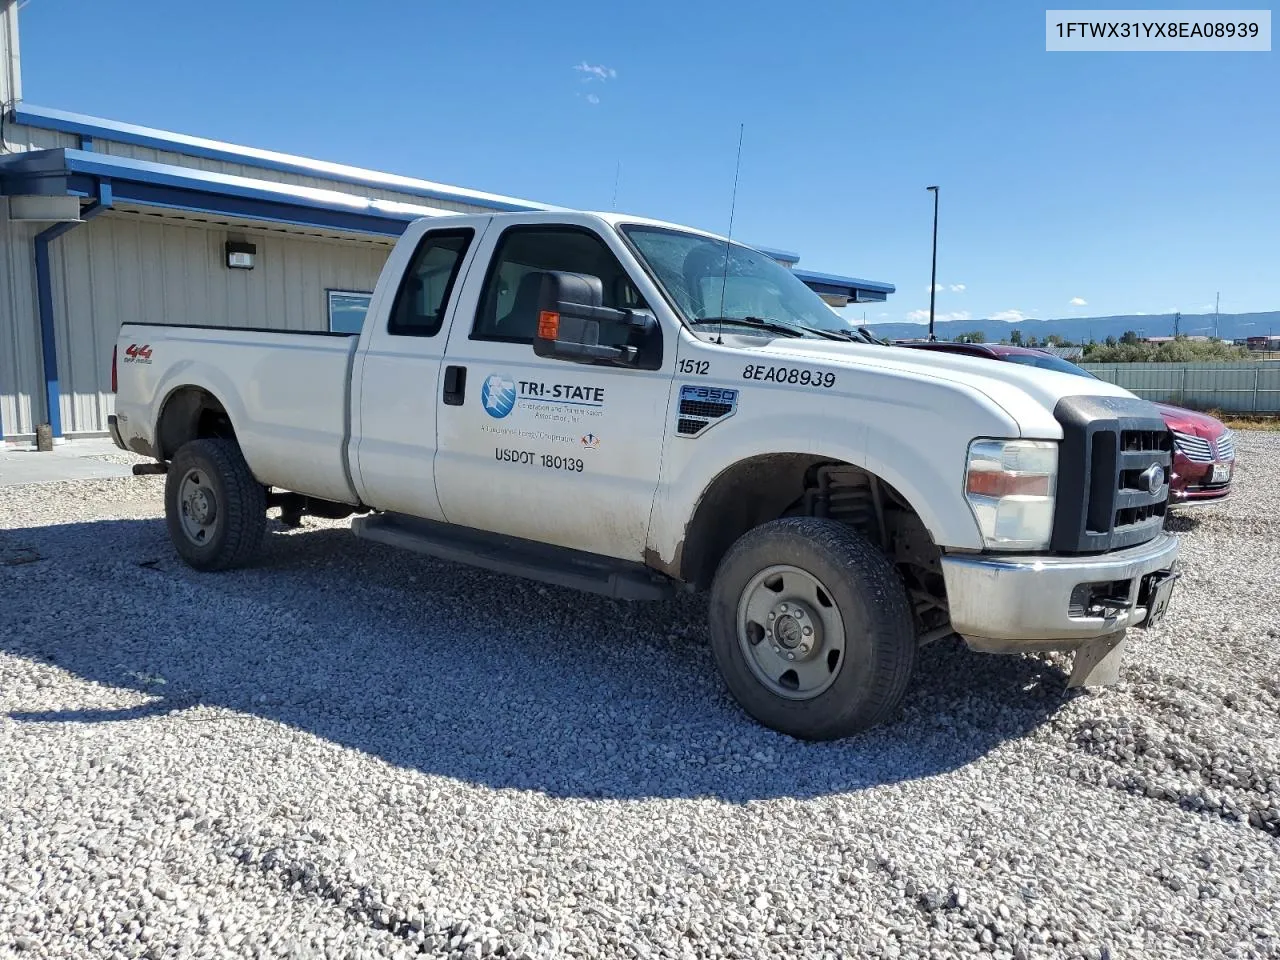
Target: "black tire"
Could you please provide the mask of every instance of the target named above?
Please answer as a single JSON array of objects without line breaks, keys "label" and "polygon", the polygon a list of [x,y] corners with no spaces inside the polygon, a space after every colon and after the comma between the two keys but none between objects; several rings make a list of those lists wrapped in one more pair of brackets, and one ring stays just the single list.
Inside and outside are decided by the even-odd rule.
[{"label": "black tire", "polygon": [[[751,716],[772,729],[804,740],[829,740],[853,735],[886,721],[900,705],[914,668],[917,644],[904,585],[888,558],[856,531],[834,521],[799,516],[770,522],[748,532],[732,546],[718,567],[710,596],[710,632],[714,657],[731,694]],[[778,565],[793,567],[821,581],[844,626],[844,637],[829,686],[809,699],[789,699],[764,684],[749,661],[750,639],[739,640],[738,611],[746,591],[763,572]]]},{"label": "black tire", "polygon": [[[166,477],[165,501],[167,529],[175,548],[187,564],[201,571],[224,570],[248,565],[260,550],[266,530],[266,490],[254,477],[235,441],[222,439],[197,439],[182,446],[171,462]],[[203,537],[198,539],[189,534],[184,518],[182,492],[184,480],[195,476],[203,495],[213,501],[214,511]]]}]

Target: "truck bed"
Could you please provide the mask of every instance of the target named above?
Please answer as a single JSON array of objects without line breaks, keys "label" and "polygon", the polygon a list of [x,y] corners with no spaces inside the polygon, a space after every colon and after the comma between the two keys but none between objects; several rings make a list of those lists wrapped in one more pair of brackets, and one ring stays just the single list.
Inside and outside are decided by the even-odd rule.
[{"label": "truck bed", "polygon": [[178,387],[196,387],[214,395],[228,413],[244,456],[256,478],[265,484],[343,502],[357,503],[347,464],[351,366],[359,338],[355,334],[272,330],[227,326],[127,323],[122,326],[117,346],[117,421],[123,442],[132,449],[157,446],[157,419]]}]

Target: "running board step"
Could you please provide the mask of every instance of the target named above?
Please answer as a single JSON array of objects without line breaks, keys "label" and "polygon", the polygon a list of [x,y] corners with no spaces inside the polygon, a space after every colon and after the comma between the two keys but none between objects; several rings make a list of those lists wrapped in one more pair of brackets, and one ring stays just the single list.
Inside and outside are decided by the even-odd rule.
[{"label": "running board step", "polygon": [[354,518],[350,527],[357,537],[442,559],[616,598],[656,600],[672,596],[675,591],[673,581],[641,565],[557,546],[391,513],[381,513]]}]

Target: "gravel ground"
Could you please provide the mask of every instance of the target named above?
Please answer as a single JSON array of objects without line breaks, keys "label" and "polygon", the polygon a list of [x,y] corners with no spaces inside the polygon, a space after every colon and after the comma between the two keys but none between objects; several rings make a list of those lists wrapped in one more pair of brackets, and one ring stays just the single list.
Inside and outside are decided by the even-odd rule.
[{"label": "gravel ground", "polygon": [[1280,611],[1275,572],[1280,561],[1280,434],[1241,434],[1238,498],[1171,524],[1184,535],[1184,578],[1163,628],[1133,635],[1123,684],[1104,692],[1067,695],[1063,657],[986,657],[946,643],[928,648],[900,718],[848,743],[804,745],[751,724],[726,697],[714,672],[699,601],[631,606],[392,552],[318,520],[293,533],[276,526],[255,569],[201,576],[177,561],[160,520],[161,480],[149,477],[0,489],[0,956],[527,957],[955,957],[1280,957]]}]

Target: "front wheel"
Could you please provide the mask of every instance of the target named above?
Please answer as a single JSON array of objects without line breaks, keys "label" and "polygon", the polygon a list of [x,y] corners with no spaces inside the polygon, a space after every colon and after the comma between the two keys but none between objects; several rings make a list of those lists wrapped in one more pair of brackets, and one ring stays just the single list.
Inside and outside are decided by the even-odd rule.
[{"label": "front wheel", "polygon": [[852,735],[885,721],[900,704],[915,665],[916,641],[904,586],[890,561],[854,529],[830,520],[801,517],[778,520],[749,531],[734,544],[719,565],[711,590],[710,627],[713,653],[731,694],[748,713],[768,727],[801,739],[826,740]]},{"label": "front wheel", "polygon": [[223,439],[198,439],[183,445],[170,463],[166,478],[165,501],[168,532],[177,551],[191,567],[207,571],[228,569],[249,564],[260,548],[265,534],[267,509],[265,489],[253,476],[236,442]]}]

